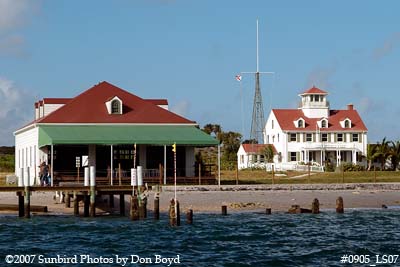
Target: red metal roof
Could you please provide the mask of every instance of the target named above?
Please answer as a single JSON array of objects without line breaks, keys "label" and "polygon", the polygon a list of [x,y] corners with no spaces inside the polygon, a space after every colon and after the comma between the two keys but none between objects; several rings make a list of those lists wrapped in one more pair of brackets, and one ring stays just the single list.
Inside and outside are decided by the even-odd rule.
[{"label": "red metal roof", "polygon": [[[323,118],[310,118],[306,117],[300,109],[273,109],[272,112],[274,113],[277,120],[282,130],[287,131],[316,131],[317,123]],[[350,132],[355,131],[368,131],[357,111],[353,109],[354,110],[330,110],[330,114],[328,118],[328,128],[319,128],[320,132],[329,131],[346,131]],[[293,122],[302,117],[305,121],[305,128],[297,128]],[[350,128],[341,128],[340,121],[346,120],[346,118],[350,119],[352,124]]]},{"label": "red metal roof", "polygon": [[313,87],[307,90],[300,95],[304,95],[315,94],[323,95],[327,95],[329,93],[325,91],[318,88],[314,86]]},{"label": "red metal roof", "polygon": [[44,98],[43,101],[44,104],[64,104],[68,103],[71,99],[72,98]]},{"label": "red metal roof", "polygon": [[150,102],[151,103],[155,105],[168,105],[168,100],[166,99],[145,99],[145,100]]},{"label": "red metal roof", "polygon": [[[196,123],[171,112],[166,110],[152,103],[152,101],[148,101],[128,92],[109,83],[104,81],[94,86],[67,102],[65,105],[37,121],[39,123],[145,123],[176,124],[191,124]],[[119,115],[108,113],[106,106],[107,98],[117,96],[123,101],[123,114]]]},{"label": "red metal roof", "polygon": [[258,154],[262,153],[262,150],[266,147],[271,146],[274,153],[275,155],[277,152],[277,151],[273,144],[242,144],[243,148],[244,149],[246,153],[251,153]]}]

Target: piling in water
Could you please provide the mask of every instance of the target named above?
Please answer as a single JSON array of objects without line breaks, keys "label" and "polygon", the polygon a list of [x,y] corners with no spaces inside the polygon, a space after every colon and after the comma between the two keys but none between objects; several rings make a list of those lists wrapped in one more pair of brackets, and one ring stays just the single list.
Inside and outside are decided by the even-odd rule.
[{"label": "piling in water", "polygon": [[114,194],[109,194],[109,206],[110,208],[114,208]]},{"label": "piling in water", "polygon": [[86,192],[83,197],[84,205],[84,217],[89,217],[90,213],[89,209],[90,207],[90,197]]},{"label": "piling in water", "polygon": [[176,216],[177,226],[180,226],[181,225],[180,216],[180,205],[179,201],[176,201]]},{"label": "piling in water", "polygon": [[155,220],[159,220],[160,219],[159,204],[159,193],[155,193],[154,200],[154,218]]},{"label": "piling in water", "polygon": [[344,213],[344,208],[343,199],[342,197],[338,197],[336,201],[336,212],[339,213]]},{"label": "piling in water", "polygon": [[139,220],[139,214],[138,199],[136,195],[132,195],[131,198],[130,216],[131,220],[135,220],[133,221]]},{"label": "piling in water", "polygon": [[30,218],[30,186],[25,186],[25,191],[24,208],[24,217],[26,218]]},{"label": "piling in water", "polygon": [[95,217],[96,215],[96,197],[95,186],[90,186],[90,217]]},{"label": "piling in water", "polygon": [[173,199],[171,199],[169,209],[169,222],[171,226],[177,226],[177,221],[175,205],[175,200]]},{"label": "piling in water", "polygon": [[312,203],[312,209],[311,209],[313,214],[318,214],[320,213],[319,208],[319,200],[316,198],[315,198]]},{"label": "piling in water", "polygon": [[186,214],[186,220],[187,224],[193,224],[193,210],[191,209],[189,209]]},{"label": "piling in water", "polygon": [[269,215],[271,214],[271,208],[266,208],[266,214]]},{"label": "piling in water", "polygon": [[125,216],[125,201],[124,194],[120,194],[119,201],[120,199],[120,216]]},{"label": "piling in water", "polygon": [[227,215],[227,206],[226,205],[222,205],[221,208],[222,215]]},{"label": "piling in water", "polygon": [[24,197],[23,193],[19,192],[16,194],[18,195],[18,199],[19,213],[19,217],[24,217]]},{"label": "piling in water", "polygon": [[70,208],[70,196],[68,191],[65,191],[65,206],[66,208]]},{"label": "piling in water", "polygon": [[79,203],[78,196],[76,192],[77,191],[74,191],[73,196],[73,202],[74,216],[79,216]]}]

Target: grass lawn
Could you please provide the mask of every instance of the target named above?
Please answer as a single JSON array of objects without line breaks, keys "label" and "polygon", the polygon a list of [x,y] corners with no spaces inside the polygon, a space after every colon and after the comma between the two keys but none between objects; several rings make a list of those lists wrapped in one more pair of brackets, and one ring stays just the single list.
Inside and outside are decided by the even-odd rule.
[{"label": "grass lawn", "polygon": [[[344,179],[344,183],[358,183],[391,182],[400,182],[400,171],[376,171],[376,180],[374,171],[352,172],[338,173],[334,172],[316,173],[311,173],[310,178],[307,172],[299,172],[289,171],[287,172],[279,172],[275,174],[274,181],[275,184],[291,184],[322,183],[342,183]],[[239,184],[272,184],[272,173],[261,170],[244,170],[239,172]],[[221,184],[236,184],[236,171],[227,171],[223,170],[221,173]]]}]

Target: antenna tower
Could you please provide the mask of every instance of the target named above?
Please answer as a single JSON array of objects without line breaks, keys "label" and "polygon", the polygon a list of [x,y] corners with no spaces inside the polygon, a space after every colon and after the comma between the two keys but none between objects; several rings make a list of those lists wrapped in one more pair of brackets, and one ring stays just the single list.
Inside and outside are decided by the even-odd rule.
[{"label": "antenna tower", "polygon": [[251,126],[250,137],[251,140],[256,140],[259,144],[263,143],[263,134],[265,125],[264,112],[262,97],[260,86],[260,74],[274,74],[274,72],[259,72],[259,58],[258,25],[258,20],[257,20],[256,49],[256,72],[240,72],[246,74],[255,74],[255,91],[253,105],[253,109]]}]

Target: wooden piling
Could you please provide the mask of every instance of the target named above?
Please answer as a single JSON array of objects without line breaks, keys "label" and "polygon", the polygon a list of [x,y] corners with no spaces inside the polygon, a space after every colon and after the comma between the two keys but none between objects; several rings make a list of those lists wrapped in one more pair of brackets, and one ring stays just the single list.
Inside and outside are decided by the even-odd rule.
[{"label": "wooden piling", "polygon": [[110,208],[114,208],[114,194],[109,194],[109,206]]},{"label": "wooden piling", "polygon": [[338,197],[336,201],[336,212],[339,213],[344,213],[344,208],[343,199],[342,197]]},{"label": "wooden piling", "polygon": [[318,214],[320,213],[319,208],[319,200],[316,198],[315,198],[312,203],[312,208],[311,210],[313,214]]},{"label": "wooden piling", "polygon": [[18,202],[19,210],[18,208],[19,213],[19,217],[24,217],[24,197],[23,193],[19,192],[17,193],[18,197]]},{"label": "wooden piling", "polygon": [[96,215],[96,194],[95,187],[96,186],[92,185],[90,187],[90,217],[95,217]]},{"label": "wooden piling", "polygon": [[160,216],[159,209],[159,193],[155,193],[154,200],[154,218],[155,220],[159,220]]},{"label": "wooden piling", "polygon": [[271,214],[271,208],[266,208],[266,214],[269,215]]},{"label": "wooden piling", "polygon": [[65,191],[65,206],[66,208],[70,208],[70,195],[68,191]]},{"label": "wooden piling", "polygon": [[222,215],[227,215],[227,206],[226,205],[222,205],[221,208]]},{"label": "wooden piling", "polygon": [[140,201],[139,206],[139,218],[141,219],[145,219],[147,216],[147,201],[148,200],[144,199]]},{"label": "wooden piling", "polygon": [[89,217],[90,211],[89,213],[90,201],[90,197],[86,192],[84,195],[84,217]]},{"label": "wooden piling", "polygon": [[130,216],[131,220],[135,220],[133,221],[139,220],[138,199],[136,195],[132,195],[131,198],[130,205],[131,203],[130,210]]},{"label": "wooden piling", "polygon": [[169,222],[171,226],[177,226],[177,220],[175,206],[175,200],[173,199],[171,199],[169,209]]},{"label": "wooden piling", "polygon": [[176,201],[176,212],[177,222],[177,226],[180,226],[181,225],[180,214],[180,205],[179,201]]},{"label": "wooden piling", "polygon": [[193,210],[191,209],[189,209],[186,214],[186,220],[187,224],[193,224]]},{"label": "wooden piling", "polygon": [[120,216],[125,216],[125,201],[124,194],[120,194],[119,200],[120,202]]},{"label": "wooden piling", "polygon": [[30,186],[25,186],[25,190],[24,203],[24,217],[26,218],[30,218]]},{"label": "wooden piling", "polygon": [[79,203],[78,196],[76,191],[74,191],[73,196],[73,200],[74,216],[79,216]]}]

